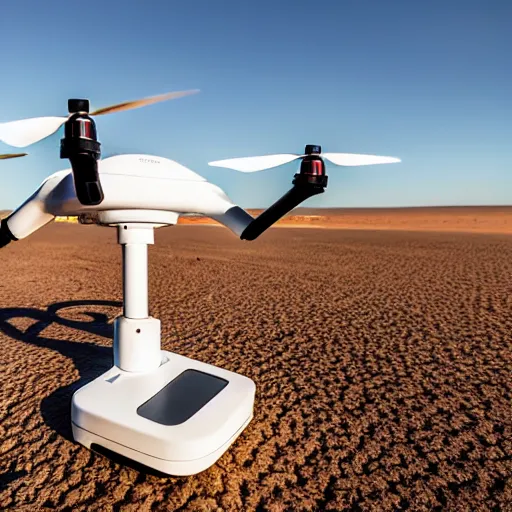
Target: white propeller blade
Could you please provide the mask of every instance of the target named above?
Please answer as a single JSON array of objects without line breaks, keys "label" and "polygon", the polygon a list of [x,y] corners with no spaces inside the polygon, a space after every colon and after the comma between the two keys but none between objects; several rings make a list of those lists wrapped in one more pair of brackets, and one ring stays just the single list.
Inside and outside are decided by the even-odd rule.
[{"label": "white propeller blade", "polygon": [[303,157],[305,155],[283,154],[278,154],[274,155],[270,155],[253,157],[245,157],[208,162],[210,166],[219,167],[223,167],[247,173],[259,171],[282,165]]},{"label": "white propeller blade", "polygon": [[397,158],[391,157],[368,155],[353,154],[345,153],[322,153],[321,156],[327,159],[333,163],[340,166],[359,166],[379,164],[394,163],[402,162]]},{"label": "white propeller blade", "polygon": [[66,117],[39,117],[3,123],[0,123],[0,141],[15,147],[26,147],[47,137],[54,133],[64,124],[67,119]]}]

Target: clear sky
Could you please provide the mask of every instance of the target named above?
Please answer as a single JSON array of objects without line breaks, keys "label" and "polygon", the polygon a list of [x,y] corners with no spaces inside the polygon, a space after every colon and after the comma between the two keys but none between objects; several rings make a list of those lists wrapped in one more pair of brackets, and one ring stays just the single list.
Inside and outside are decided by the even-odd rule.
[{"label": "clear sky", "polygon": [[[378,206],[512,204],[512,1],[508,0],[308,0],[110,0],[81,2],[66,0],[2,0],[0,7],[0,121],[45,115],[66,115],[68,97],[87,97],[95,107],[175,90],[200,88],[198,95],[96,119],[103,153],[146,153],[174,159],[222,187],[232,199],[245,207],[267,206],[288,189],[297,167],[296,163],[250,175],[207,166],[208,160],[273,153],[300,153],[306,144],[319,144],[328,152],[355,152],[400,157],[403,163],[355,168],[328,167],[330,180],[327,192],[308,201],[307,206]],[[1,163],[0,209],[17,207],[49,173],[69,167],[59,156],[60,133],[27,149],[31,156]],[[0,142],[0,153],[14,151]]]}]

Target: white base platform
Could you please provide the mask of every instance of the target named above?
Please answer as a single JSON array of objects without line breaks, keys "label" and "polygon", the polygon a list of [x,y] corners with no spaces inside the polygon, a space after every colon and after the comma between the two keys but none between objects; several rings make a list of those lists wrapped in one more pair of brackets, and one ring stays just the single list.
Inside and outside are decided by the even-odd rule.
[{"label": "white base platform", "polygon": [[[255,394],[255,383],[247,377],[166,351],[162,351],[162,363],[157,369],[147,373],[124,372],[115,366],[104,374],[75,392],[72,401],[72,429],[75,440],[88,448],[94,443],[166,474],[181,476],[197,474],[214,464],[239,436],[252,419]],[[139,407],[146,403],[172,381],[186,370],[193,370],[224,379],[228,384],[195,413],[183,421],[170,425],[141,416],[137,411]],[[189,399],[189,393],[182,387],[181,395],[186,403]]]}]

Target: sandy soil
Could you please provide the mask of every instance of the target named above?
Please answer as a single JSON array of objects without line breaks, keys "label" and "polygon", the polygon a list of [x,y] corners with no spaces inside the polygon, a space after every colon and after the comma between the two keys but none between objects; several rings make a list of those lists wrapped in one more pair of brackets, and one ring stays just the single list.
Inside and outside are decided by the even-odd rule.
[{"label": "sandy soil", "polygon": [[473,511],[512,510],[512,237],[505,235],[299,229],[272,229],[255,242],[241,242],[225,229],[180,226],[158,230],[150,254],[151,313],[162,320],[164,348],[242,373],[256,381],[257,395],[254,421],[215,466],[197,476],[185,478],[162,477],[137,466],[86,450],[71,440],[70,401],[73,391],[105,370],[111,362],[112,319],[121,312],[120,254],[113,229],[53,223],[26,240],[12,244],[1,251],[0,312],[0,510],[143,511],[147,510],[220,511],[348,510],[361,511],[428,510]]}]

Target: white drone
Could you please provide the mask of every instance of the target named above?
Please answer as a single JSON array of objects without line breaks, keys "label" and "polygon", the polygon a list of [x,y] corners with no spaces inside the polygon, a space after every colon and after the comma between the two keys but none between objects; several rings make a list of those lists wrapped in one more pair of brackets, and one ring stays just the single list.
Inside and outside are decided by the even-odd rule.
[{"label": "white drone", "polygon": [[[245,172],[259,171],[301,158],[300,172],[295,175],[292,188],[256,219],[230,200],[220,188],[177,162],[156,156],[137,154],[115,156],[98,162],[100,152],[94,120],[88,113],[88,100],[69,100],[70,118],[47,118],[0,124],[0,140],[22,147],[49,135],[65,123],[65,135],[61,142],[61,157],[70,159],[71,167],[49,176],[25,202],[0,223],[0,247],[28,236],[58,216],[79,216],[80,222],[116,227],[123,256],[123,315],[114,321],[113,368],[74,393],[71,410],[72,429],[75,440],[87,447],[98,445],[165,473],[173,475],[192,475],[212,466],[237,438],[252,419],[256,385],[247,377],[161,349],[160,320],[149,316],[148,291],[147,246],[154,243],[154,228],[176,224],[180,215],[197,214],[212,218],[225,226],[242,239],[253,240],[289,211],[307,198],[323,192],[328,183],[322,156],[339,165],[363,165],[400,162],[393,158],[329,153],[322,154],[320,146],[307,145],[304,155],[275,155],[210,162],[211,166],[222,166]],[[154,100],[143,100],[99,111],[100,114],[143,105]]]}]

